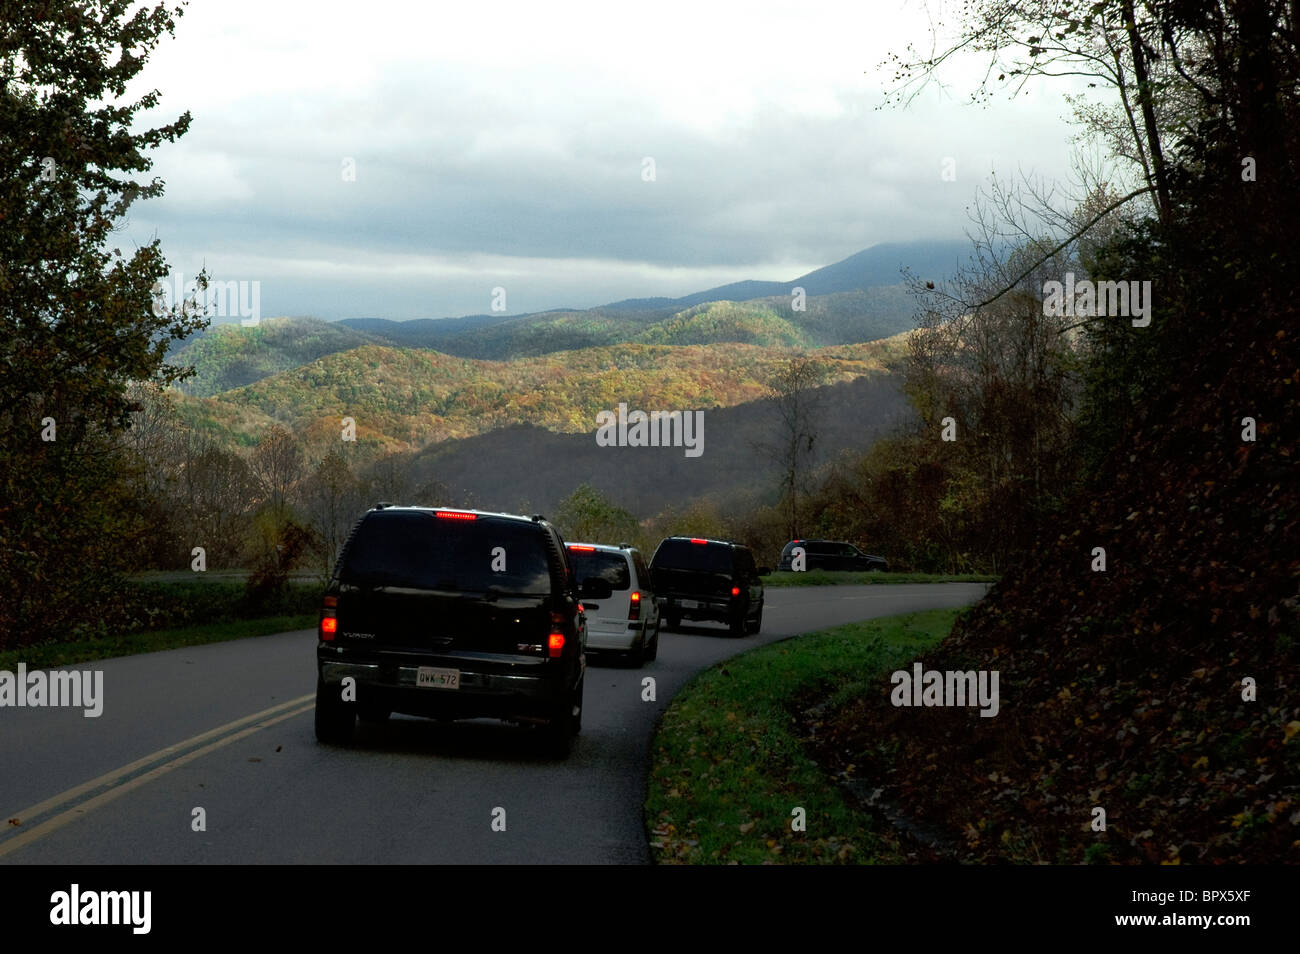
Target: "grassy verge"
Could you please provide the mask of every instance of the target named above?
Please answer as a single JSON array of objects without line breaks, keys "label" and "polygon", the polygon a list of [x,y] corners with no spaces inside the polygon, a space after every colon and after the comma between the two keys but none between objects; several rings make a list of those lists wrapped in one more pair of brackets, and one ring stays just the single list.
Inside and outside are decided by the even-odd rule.
[{"label": "grassy verge", "polygon": [[1000,578],[996,575],[980,574],[948,574],[813,570],[801,572],[778,571],[762,577],[763,584],[773,587],[917,583],[970,582],[995,582]]},{"label": "grassy verge", "polygon": [[307,615],[283,615],[251,620],[231,620],[217,623],[130,634],[118,637],[45,644],[0,653],[0,670],[15,671],[19,662],[25,663],[29,669],[57,667],[115,657],[265,635],[291,630],[313,628],[317,625],[318,614]]},{"label": "grassy verge", "polygon": [[[886,673],[904,666],[945,637],[952,627],[960,610],[937,610],[852,624],[762,647],[697,675],[667,709],[652,745],[653,759],[645,808],[652,853],[658,863],[897,863],[902,860],[891,828],[850,804],[838,787],[803,752],[791,711],[820,699],[834,707],[858,695],[887,689]],[[796,807],[805,810],[806,831],[791,831]]]}]

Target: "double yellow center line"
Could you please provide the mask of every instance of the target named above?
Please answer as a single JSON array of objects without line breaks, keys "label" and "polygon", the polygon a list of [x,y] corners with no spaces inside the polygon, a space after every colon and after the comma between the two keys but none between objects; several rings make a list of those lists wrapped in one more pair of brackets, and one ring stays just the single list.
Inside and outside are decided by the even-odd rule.
[{"label": "double yellow center line", "polygon": [[[278,723],[310,711],[314,708],[315,693],[303,696],[236,720],[160,750],[61,793],[23,810],[0,815],[0,858],[18,850],[98,808],[186,764],[225,746]],[[51,812],[58,812],[28,829],[28,822],[40,819]],[[81,797],[101,789],[99,793],[83,801]],[[11,831],[19,833],[6,837]]]}]

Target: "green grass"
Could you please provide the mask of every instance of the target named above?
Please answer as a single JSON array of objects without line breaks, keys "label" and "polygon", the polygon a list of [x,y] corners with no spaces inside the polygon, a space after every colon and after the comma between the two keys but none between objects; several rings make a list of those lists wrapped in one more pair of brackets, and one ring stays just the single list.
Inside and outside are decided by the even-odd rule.
[{"label": "green grass", "polygon": [[812,570],[801,572],[778,571],[762,577],[765,586],[805,586],[917,583],[968,582],[995,582],[1000,578],[996,575],[980,574],[945,574],[889,572]]},{"label": "green grass", "polygon": [[[936,610],[851,624],[762,647],[700,673],[680,692],[664,715],[652,745],[653,758],[645,807],[652,853],[658,863],[898,863],[902,860],[891,828],[871,815],[853,807],[839,788],[804,754],[792,713],[798,700],[826,700],[833,706],[865,693],[888,691],[887,673],[905,666],[949,634],[960,610]],[[797,806],[806,812],[806,832],[792,831],[792,812]]]},{"label": "green grass", "polygon": [[116,657],[265,635],[292,630],[314,628],[319,616],[314,613],[310,615],[283,615],[251,620],[235,620],[98,639],[37,645],[0,653],[0,670],[16,671],[17,663],[24,662],[29,669],[58,667]]}]

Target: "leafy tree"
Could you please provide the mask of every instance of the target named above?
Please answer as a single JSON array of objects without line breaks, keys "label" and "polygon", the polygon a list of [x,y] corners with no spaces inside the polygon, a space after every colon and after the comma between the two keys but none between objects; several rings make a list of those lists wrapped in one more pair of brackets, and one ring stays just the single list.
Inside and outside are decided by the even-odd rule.
[{"label": "leafy tree", "polygon": [[616,544],[624,542],[633,542],[639,528],[635,517],[628,511],[615,505],[594,487],[585,483],[574,490],[572,494],[560,503],[552,519],[566,540]]},{"label": "leafy tree", "polygon": [[334,447],[318,463],[307,480],[303,496],[303,508],[317,536],[322,575],[328,578],[334,567],[334,563],[349,532],[367,506],[364,495],[362,482],[357,478],[343,453]]},{"label": "leafy tree", "polygon": [[792,358],[768,377],[768,398],[776,417],[775,435],[764,449],[780,466],[782,498],[787,508],[790,539],[800,536],[800,496],[807,491],[816,453],[822,401],[817,389],[827,378],[828,370],[822,361],[804,356]]},{"label": "leafy tree", "polygon": [[254,449],[251,459],[251,470],[260,483],[262,498],[274,513],[283,513],[287,507],[290,495],[303,476],[304,464],[302,448],[296,439],[283,427],[277,425],[270,428]]},{"label": "leafy tree", "polygon": [[140,128],[135,115],[159,104],[156,90],[133,102],[123,100],[127,83],[137,76],[163,35],[172,33],[180,8],[138,8],[127,0],[94,3],[9,1],[0,3],[0,329],[0,485],[0,575],[20,597],[0,605],[0,641],[24,641],[76,627],[76,614],[94,606],[94,593],[110,586],[127,550],[116,542],[143,529],[125,525],[120,450],[109,437],[127,426],[134,405],[126,387],[132,380],[168,384],[184,376],[184,370],[165,363],[167,345],[206,324],[189,302],[158,308],[154,290],[168,270],[157,240],[127,256],[111,245],[111,233],[135,200],[162,195],[162,181],[137,179],[152,166],[148,151],[185,133],[190,114],[158,128]]},{"label": "leafy tree", "polygon": [[212,569],[240,566],[246,552],[246,541],[259,494],[259,485],[244,457],[192,435],[187,441],[181,480],[180,498],[174,505],[174,522],[182,529],[181,543],[187,566],[192,547],[203,546],[207,564]]}]

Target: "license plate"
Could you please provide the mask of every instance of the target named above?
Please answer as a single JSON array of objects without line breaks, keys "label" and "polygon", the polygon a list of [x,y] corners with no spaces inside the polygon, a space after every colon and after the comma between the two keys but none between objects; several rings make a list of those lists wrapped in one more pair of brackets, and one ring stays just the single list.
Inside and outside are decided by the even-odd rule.
[{"label": "license plate", "polygon": [[460,670],[428,667],[417,667],[417,686],[440,689],[459,689]]}]

